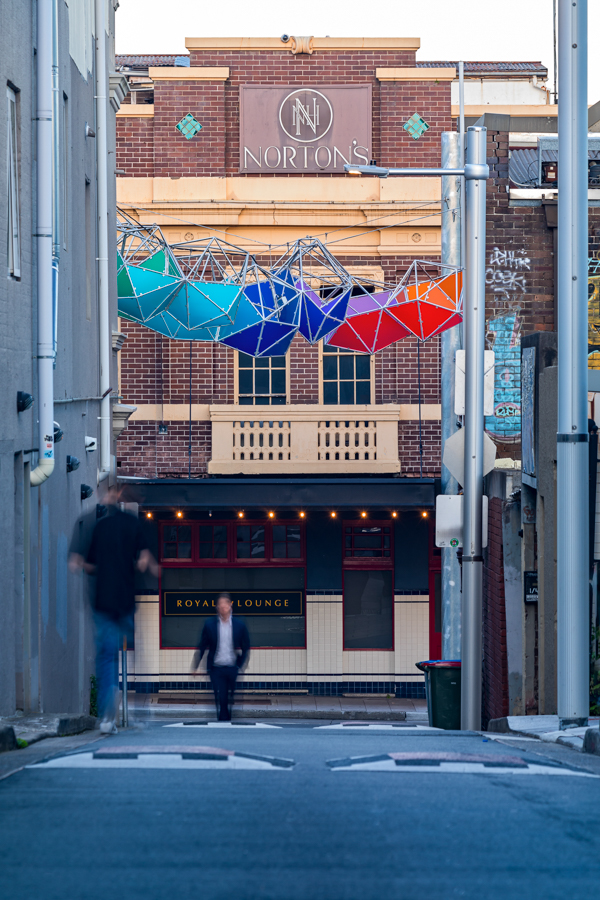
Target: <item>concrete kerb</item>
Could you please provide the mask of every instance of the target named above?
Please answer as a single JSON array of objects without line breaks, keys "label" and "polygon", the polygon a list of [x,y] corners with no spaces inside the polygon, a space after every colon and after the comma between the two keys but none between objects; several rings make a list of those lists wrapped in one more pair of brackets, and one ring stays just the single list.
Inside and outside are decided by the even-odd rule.
[{"label": "concrete kerb", "polygon": [[600,731],[598,725],[591,727],[573,728],[561,731],[558,727],[558,716],[548,715],[544,716],[509,716],[491,720],[488,724],[488,733],[512,734],[538,739],[544,742],[560,744],[582,752],[600,755]]},{"label": "concrete kerb", "polygon": [[18,749],[20,741],[24,741],[28,746],[50,737],[64,737],[95,729],[97,722],[96,718],[88,715],[60,714],[41,714],[6,717],[0,725],[0,751]]},{"label": "concrete kerb", "polygon": [[592,727],[586,730],[583,743],[583,752],[590,753],[600,756],[600,729]]},{"label": "concrete kerb", "polygon": [[5,752],[17,749],[18,745],[16,735],[13,727],[9,725],[0,726],[0,752]]}]

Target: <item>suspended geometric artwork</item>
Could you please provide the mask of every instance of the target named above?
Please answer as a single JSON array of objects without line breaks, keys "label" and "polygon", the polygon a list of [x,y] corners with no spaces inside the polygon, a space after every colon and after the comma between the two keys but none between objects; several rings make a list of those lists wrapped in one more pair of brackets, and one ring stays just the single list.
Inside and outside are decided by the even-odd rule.
[{"label": "suspended geometric artwork", "polygon": [[372,354],[409,335],[410,331],[395,318],[394,313],[397,289],[356,295],[350,298],[345,322],[324,338],[325,342],[331,346],[355,352]]},{"label": "suspended geometric artwork", "polygon": [[233,324],[246,281],[251,258],[247,252],[216,238],[172,245],[171,249],[181,274],[180,289],[174,294],[168,307],[169,313],[187,330],[201,329]]},{"label": "suspended geometric artwork", "polygon": [[243,299],[233,324],[219,328],[217,340],[221,343],[255,357],[284,356],[298,331],[300,319],[300,293],[299,289],[277,274],[268,271],[254,262],[253,266],[255,277],[254,283],[247,284],[243,292]]},{"label": "suspended geometric artwork", "polygon": [[323,339],[333,347],[370,355],[413,333],[421,342],[462,320],[461,272],[453,267],[422,261],[414,261],[398,285],[390,285],[353,277],[318,239],[301,239],[288,246],[286,253],[267,268],[248,252],[215,237],[169,245],[158,226],[144,226],[119,210],[117,266],[118,306],[119,314],[172,339],[218,342],[255,357],[284,356],[296,334],[300,332],[311,345]]},{"label": "suspended geometric artwork", "polygon": [[[179,271],[168,246],[158,226],[144,227],[128,216],[123,215],[117,218],[117,229],[119,237],[117,257],[117,284],[119,303],[119,314],[141,322],[157,314],[165,308],[179,284]],[[130,274],[130,262],[134,265],[136,272]]]},{"label": "suspended geometric artwork", "polygon": [[[197,330],[199,334],[194,338],[213,340],[214,331],[207,333],[204,329],[233,324],[245,284],[250,256],[247,252],[214,238],[170,247],[157,226],[146,228],[128,217],[117,221],[119,240],[117,281],[120,313],[144,324],[153,323],[150,327],[177,338]],[[155,319],[161,314],[162,320]]]},{"label": "suspended geometric artwork", "polygon": [[393,311],[394,317],[422,342],[462,321],[462,272],[454,267],[415,259],[399,283],[395,307]]},{"label": "suspended geometric artwork", "polygon": [[276,261],[272,267],[274,273],[288,282],[300,291],[300,314],[299,331],[310,344],[315,344],[334,328],[342,324],[345,318],[353,284],[352,276],[348,272],[317,238],[296,240],[289,248],[286,254]]}]

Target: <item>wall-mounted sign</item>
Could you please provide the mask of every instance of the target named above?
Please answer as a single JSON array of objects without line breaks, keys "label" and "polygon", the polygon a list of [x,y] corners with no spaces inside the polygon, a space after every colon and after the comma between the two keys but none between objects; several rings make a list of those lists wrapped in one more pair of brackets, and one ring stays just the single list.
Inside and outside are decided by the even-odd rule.
[{"label": "wall-mounted sign", "polygon": [[525,602],[538,602],[538,571],[524,571],[524,598]]},{"label": "wall-mounted sign", "polygon": [[275,172],[294,174],[342,172],[345,163],[368,164],[372,154],[372,93],[370,84],[311,87],[240,86],[240,173],[266,173]]},{"label": "wall-mounted sign", "polygon": [[[267,591],[229,591],[233,604],[233,615],[302,615],[304,610],[303,591],[293,590]],[[180,615],[209,615],[216,614],[216,603],[219,596],[219,591],[164,591],[163,596],[163,612],[165,616]]]}]

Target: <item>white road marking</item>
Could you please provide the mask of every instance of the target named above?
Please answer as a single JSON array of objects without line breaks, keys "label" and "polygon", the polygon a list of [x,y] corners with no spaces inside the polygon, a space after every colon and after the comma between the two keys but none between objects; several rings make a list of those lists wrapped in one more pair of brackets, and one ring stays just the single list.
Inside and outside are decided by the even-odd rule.
[{"label": "white road marking", "polygon": [[514,740],[523,741],[539,741],[539,738],[528,737],[516,735],[501,734],[493,735],[489,733],[486,733],[485,736],[488,740],[499,741],[510,741]]},{"label": "white road marking", "polygon": [[150,754],[146,753],[142,754],[136,759],[94,759],[94,753],[82,753],[57,758],[46,762],[28,766],[27,768],[53,768],[72,769],[76,768],[111,769],[120,768],[135,769],[214,769],[222,771],[236,769],[268,770],[272,771],[279,770],[283,771],[284,767],[273,765],[265,761],[231,755],[220,760],[205,760],[183,759],[181,754],[168,754],[162,753]]},{"label": "white road marking", "polygon": [[352,724],[338,723],[338,724],[323,726],[315,726],[315,730],[334,730],[355,731],[378,730],[388,730],[397,732],[417,730],[436,731],[444,731],[430,726],[420,725],[395,725],[388,723],[369,723],[361,725],[357,724]]},{"label": "white road marking", "polygon": [[496,776],[511,775],[556,775],[595,778],[600,777],[591,773],[552,766],[529,764],[525,767],[495,767],[485,766],[481,763],[442,762],[438,765],[396,765],[393,759],[374,762],[358,763],[353,765],[332,767],[332,771],[377,771],[402,772],[416,774],[480,774]]},{"label": "white road marking", "polygon": [[254,723],[246,725],[237,724],[229,722],[218,722],[208,722],[205,724],[194,724],[187,725],[183,722],[173,723],[174,724],[163,725],[164,728],[178,728],[182,727],[188,729],[203,728],[235,729],[264,728],[280,728],[281,726],[265,724],[263,723]]}]

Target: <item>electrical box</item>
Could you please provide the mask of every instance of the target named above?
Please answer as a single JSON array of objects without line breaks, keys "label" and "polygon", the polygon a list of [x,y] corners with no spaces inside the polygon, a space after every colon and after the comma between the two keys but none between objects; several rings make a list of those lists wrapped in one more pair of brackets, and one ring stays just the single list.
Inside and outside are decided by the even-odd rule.
[{"label": "electrical box", "polygon": [[[450,547],[456,549],[463,547],[463,505],[464,495],[438,495],[436,499],[436,524],[435,543],[437,547]],[[488,497],[484,495],[482,499],[482,547],[487,547],[488,541]]]},{"label": "electrical box", "polygon": [[[494,414],[494,390],[495,368],[495,352],[487,349],[484,353],[484,416],[490,416]],[[455,358],[455,415],[465,415],[465,350],[457,350]]]}]

